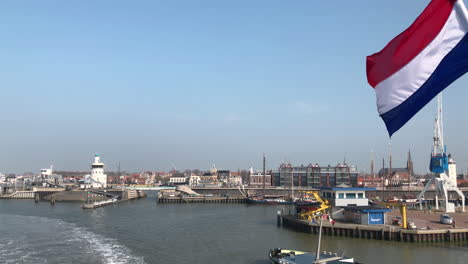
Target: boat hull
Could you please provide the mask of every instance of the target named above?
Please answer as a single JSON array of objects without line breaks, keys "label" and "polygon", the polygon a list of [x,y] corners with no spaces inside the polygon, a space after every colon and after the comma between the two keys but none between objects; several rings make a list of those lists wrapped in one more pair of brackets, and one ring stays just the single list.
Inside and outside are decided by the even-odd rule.
[{"label": "boat hull", "polygon": [[315,210],[319,208],[320,208],[321,204],[320,202],[310,201],[300,201],[295,203],[297,213],[311,211]]},{"label": "boat hull", "polygon": [[280,201],[273,199],[256,199],[248,198],[247,201],[248,204],[258,204],[275,205],[291,205],[295,203],[291,201],[278,200]]}]

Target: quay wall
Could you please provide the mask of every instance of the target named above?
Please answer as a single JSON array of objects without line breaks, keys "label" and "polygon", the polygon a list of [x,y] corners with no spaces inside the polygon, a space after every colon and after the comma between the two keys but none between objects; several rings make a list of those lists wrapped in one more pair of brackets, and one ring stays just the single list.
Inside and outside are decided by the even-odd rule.
[{"label": "quay wall", "polygon": [[[449,229],[427,230],[407,230],[392,226],[374,225],[376,226],[369,225],[347,224],[337,223],[334,225],[327,223],[322,226],[322,235],[340,236],[363,239],[369,239],[393,241],[421,243],[428,242],[445,242],[468,241],[468,229]],[[278,216],[278,224],[291,229],[302,232],[318,234],[319,230],[319,225],[303,220],[299,219],[295,216],[290,215]]]},{"label": "quay wall", "polygon": [[[422,190],[385,190],[383,193],[380,189],[375,191],[366,191],[366,194],[367,198],[377,198],[375,197],[384,198],[391,198],[396,197],[401,198],[404,196],[410,196],[417,197],[421,191]],[[435,198],[436,193],[435,190],[429,190],[425,193],[424,197],[426,200],[430,200]],[[454,199],[454,200],[458,198],[458,195],[454,192],[450,192],[448,193],[449,199]],[[468,192],[464,191],[465,197],[467,196]],[[439,196],[439,200],[440,199],[444,198],[440,195]]]},{"label": "quay wall", "polygon": [[[412,196],[416,197],[422,190],[400,190],[396,189],[394,190],[384,190],[366,191],[366,196],[371,199],[376,197],[383,198],[390,198],[397,197],[401,198],[404,196]],[[241,194],[238,188],[221,188],[199,187],[191,187],[192,190],[200,194],[212,194],[216,196],[224,195],[228,194],[232,196],[237,196]],[[288,188],[265,188],[265,195],[282,195],[289,196],[291,192]],[[434,199],[436,194],[434,190],[428,190],[425,194],[425,199]],[[294,190],[296,194],[300,191],[317,191],[320,189],[312,188],[298,188]],[[244,190],[253,192],[262,193],[262,188],[251,188],[249,187]],[[454,192],[449,192],[449,199],[457,199],[458,195]],[[466,197],[468,197],[468,191],[463,191]],[[440,199],[443,197],[439,197]]]}]

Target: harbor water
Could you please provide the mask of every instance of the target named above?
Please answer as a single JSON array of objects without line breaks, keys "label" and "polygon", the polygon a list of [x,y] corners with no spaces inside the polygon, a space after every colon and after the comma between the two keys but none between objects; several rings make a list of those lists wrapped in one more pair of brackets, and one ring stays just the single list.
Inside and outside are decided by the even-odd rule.
[{"label": "harbor water", "polygon": [[[57,203],[54,207],[45,202],[35,203],[31,200],[0,200],[0,263],[174,263],[201,263],[212,264],[239,263],[266,264],[268,250],[277,247],[309,251],[315,250],[317,236],[276,227],[276,212],[283,208],[274,206],[235,204],[157,204],[154,197],[117,204],[92,210],[83,210],[80,203]],[[468,243],[434,243],[418,244],[323,236],[322,249],[329,251],[344,250],[347,256],[351,256],[364,263],[392,264],[397,263],[468,263]]]}]

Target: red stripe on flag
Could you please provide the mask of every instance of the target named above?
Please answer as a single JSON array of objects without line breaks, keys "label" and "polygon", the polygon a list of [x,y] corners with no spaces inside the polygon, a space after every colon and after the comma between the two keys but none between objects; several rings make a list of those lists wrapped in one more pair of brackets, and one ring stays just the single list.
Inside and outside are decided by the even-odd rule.
[{"label": "red stripe on flag", "polygon": [[367,56],[366,65],[368,83],[374,88],[379,83],[392,75],[408,63],[415,57],[437,36],[447,20],[453,8],[454,3],[458,0],[433,0],[413,23],[412,25],[388,43],[380,52]]}]

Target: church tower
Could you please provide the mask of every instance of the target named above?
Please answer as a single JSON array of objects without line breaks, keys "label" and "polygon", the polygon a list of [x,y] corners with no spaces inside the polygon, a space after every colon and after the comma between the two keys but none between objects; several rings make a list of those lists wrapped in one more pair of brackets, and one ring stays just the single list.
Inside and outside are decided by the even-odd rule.
[{"label": "church tower", "polygon": [[414,175],[413,166],[413,162],[411,157],[411,153],[409,149],[408,154],[407,163],[408,177],[408,181],[410,181],[410,180]]}]

